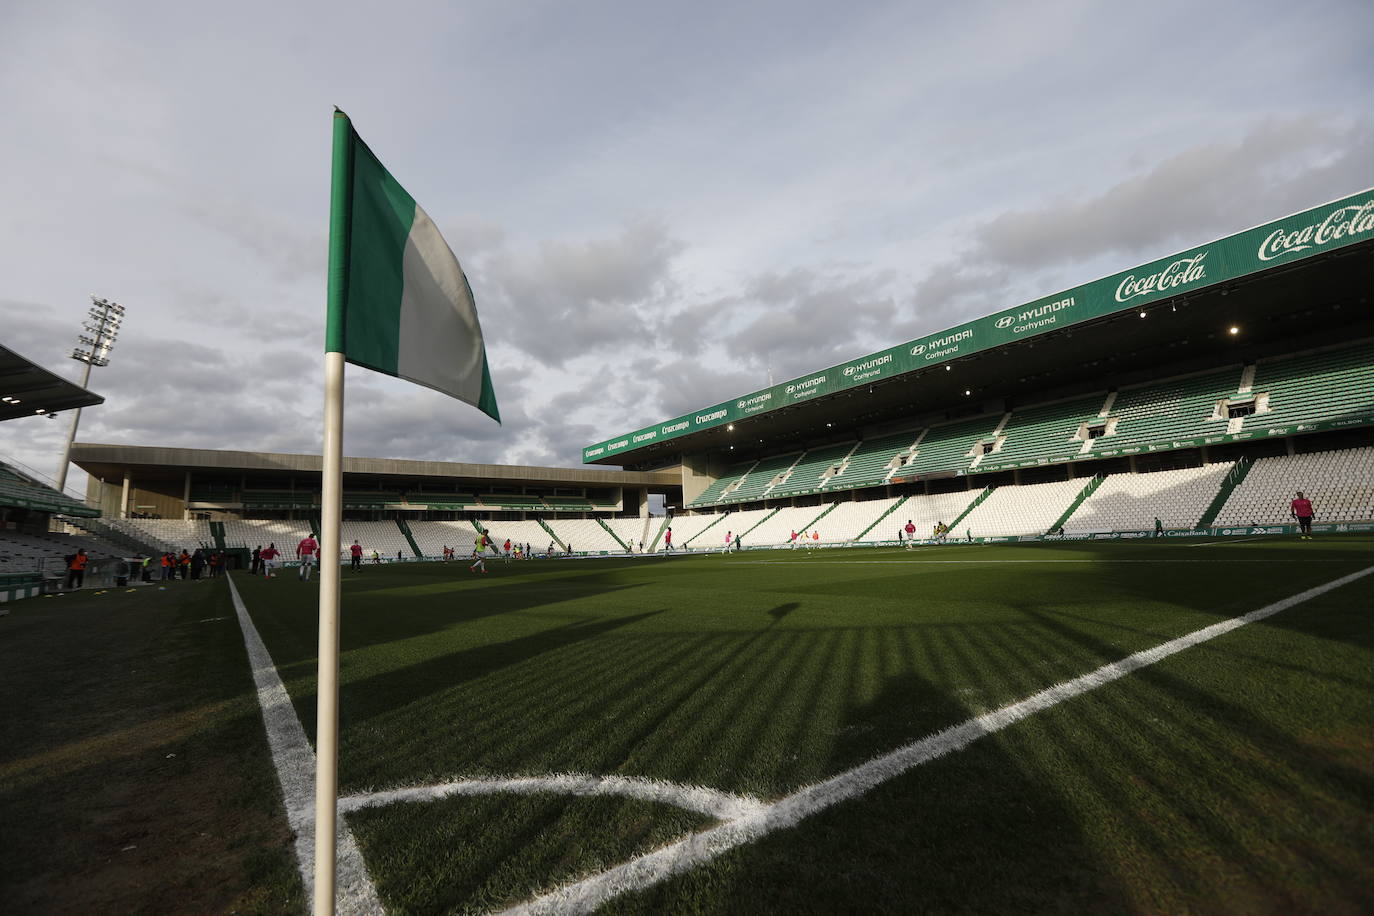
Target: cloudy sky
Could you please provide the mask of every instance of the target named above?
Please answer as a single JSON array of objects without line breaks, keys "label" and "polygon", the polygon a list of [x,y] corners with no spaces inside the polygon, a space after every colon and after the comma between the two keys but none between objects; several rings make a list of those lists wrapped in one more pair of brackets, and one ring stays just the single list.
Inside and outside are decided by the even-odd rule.
[{"label": "cloudy sky", "polygon": [[[1344,2],[715,3],[533,2],[67,3],[0,4],[0,342],[73,379],[81,367],[67,358],[93,292],[124,304],[129,313],[111,363],[90,382],[108,401],[82,416],[81,441],[306,452],[319,450],[330,122],[336,104],[441,228],[466,268],[479,304],[504,426],[438,394],[350,368],[345,452],[354,455],[576,466],[584,444],[797,375],[1374,185],[1374,3]],[[52,475],[69,419],[0,424],[0,453]]]}]

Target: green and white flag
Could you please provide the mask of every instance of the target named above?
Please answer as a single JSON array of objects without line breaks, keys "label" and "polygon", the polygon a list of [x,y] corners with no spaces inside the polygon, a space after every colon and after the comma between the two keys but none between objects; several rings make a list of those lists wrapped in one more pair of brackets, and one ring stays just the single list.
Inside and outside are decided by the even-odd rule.
[{"label": "green and white flag", "polygon": [[331,248],[326,352],[343,352],[346,361],[440,391],[472,405],[500,422],[474,298],[459,262],[428,215],[382,165],[342,112],[336,112],[331,213]]}]

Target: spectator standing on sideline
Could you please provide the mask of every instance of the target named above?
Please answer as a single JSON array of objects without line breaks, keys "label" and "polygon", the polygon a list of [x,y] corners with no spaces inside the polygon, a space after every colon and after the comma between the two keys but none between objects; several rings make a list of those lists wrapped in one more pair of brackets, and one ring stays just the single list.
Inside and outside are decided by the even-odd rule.
[{"label": "spectator standing on sideline", "polygon": [[89,559],[84,548],[79,548],[77,552],[67,558],[67,589],[81,588],[84,582],[84,576]]},{"label": "spectator standing on sideline", "polygon": [[1307,499],[1302,491],[1297,491],[1296,497],[1290,504],[1292,515],[1299,523],[1301,539],[1311,539],[1311,527],[1314,515],[1314,511],[1311,501]]}]

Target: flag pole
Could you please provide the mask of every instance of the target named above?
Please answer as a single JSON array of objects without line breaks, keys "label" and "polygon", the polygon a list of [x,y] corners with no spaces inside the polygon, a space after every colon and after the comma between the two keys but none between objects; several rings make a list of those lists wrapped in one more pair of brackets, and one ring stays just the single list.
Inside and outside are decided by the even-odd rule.
[{"label": "flag pole", "polygon": [[325,367],[324,434],[322,460],[318,673],[317,678],[317,709],[314,894],[313,909],[315,916],[332,916],[335,906],[337,797],[339,629],[340,621],[340,569],[339,561],[342,503],[342,449],[345,354],[343,340],[348,253],[348,232],[352,177],[351,126],[345,114],[337,109],[334,114]]}]

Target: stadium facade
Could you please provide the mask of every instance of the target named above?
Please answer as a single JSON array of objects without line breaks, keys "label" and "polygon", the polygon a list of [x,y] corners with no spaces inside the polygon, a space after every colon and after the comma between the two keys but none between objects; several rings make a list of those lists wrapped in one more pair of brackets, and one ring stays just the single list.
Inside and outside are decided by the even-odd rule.
[{"label": "stadium facade", "polygon": [[675,471],[681,478],[684,511],[788,506],[1085,478],[1370,445],[1374,418],[1374,323],[1367,297],[1374,257],[1374,191],[1363,191],[1163,258],[587,446],[583,463]]},{"label": "stadium facade", "polygon": [[[521,519],[538,514],[572,514],[647,515],[650,494],[678,499],[678,478],[671,473],[594,469],[574,469],[371,458],[344,459],[345,511],[358,520],[399,516],[418,519],[488,518]],[[87,503],[112,518],[149,517],[169,519],[307,518],[319,508],[321,457],[311,455],[79,443],[73,447],[72,461],[88,473]]]}]

